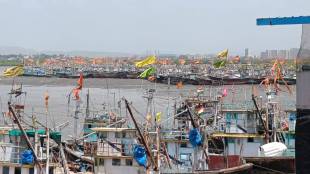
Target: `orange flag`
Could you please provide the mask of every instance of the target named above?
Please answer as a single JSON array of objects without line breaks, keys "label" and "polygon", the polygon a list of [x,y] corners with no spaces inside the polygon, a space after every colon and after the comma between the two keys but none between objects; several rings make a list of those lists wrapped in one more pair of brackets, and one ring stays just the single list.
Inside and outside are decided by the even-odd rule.
[{"label": "orange flag", "polygon": [[184,65],[186,62],[186,60],[182,58],[180,60],[179,58],[179,63],[180,65]]},{"label": "orange flag", "polygon": [[76,100],[79,100],[80,99],[79,95],[79,91],[82,90],[83,86],[83,75],[84,74],[80,73],[80,76],[77,82],[77,87],[72,90],[72,92],[74,96],[75,101]]},{"label": "orange flag", "polygon": [[81,90],[83,86],[83,75],[84,74],[80,73],[80,76],[77,82],[78,87],[75,89],[77,89]]},{"label": "orange flag", "polygon": [[46,108],[48,108],[48,104],[49,96],[47,90],[44,95],[45,105]]},{"label": "orange flag", "polygon": [[80,90],[78,89],[74,89],[73,91],[74,99],[76,100],[80,100],[79,93]]},{"label": "orange flag", "polygon": [[240,61],[240,56],[237,56],[232,59],[233,63],[239,63]]},{"label": "orange flag", "polygon": [[156,80],[156,77],[155,76],[152,76],[148,77],[149,82],[150,81],[152,81]]},{"label": "orange flag", "polygon": [[179,81],[176,85],[176,88],[179,89],[183,88],[183,84],[181,80],[180,83]]}]

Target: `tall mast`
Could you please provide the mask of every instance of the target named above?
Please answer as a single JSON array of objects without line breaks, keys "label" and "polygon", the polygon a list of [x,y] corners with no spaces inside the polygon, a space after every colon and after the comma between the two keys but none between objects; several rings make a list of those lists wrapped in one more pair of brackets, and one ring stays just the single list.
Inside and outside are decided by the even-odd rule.
[{"label": "tall mast", "polygon": [[80,106],[80,101],[78,100],[76,100],[75,114],[74,117],[74,138],[76,139],[78,136],[78,123],[79,115],[78,117]]},{"label": "tall mast", "polygon": [[22,133],[25,138],[26,142],[28,146],[32,152],[34,156],[34,160],[38,167],[39,167],[40,171],[42,170],[42,167],[40,163],[36,153],[33,147],[31,142],[30,142],[29,138],[21,124],[19,119],[15,113],[12,107],[10,102],[9,101],[8,105],[10,113],[12,113],[12,115]]},{"label": "tall mast", "polygon": [[150,148],[147,143],[139,127],[138,128],[138,124],[135,119],[132,113],[131,109],[127,100],[125,99],[124,98],[126,106],[126,107],[129,112],[129,116],[130,115],[137,130],[140,137],[141,142],[145,148],[146,150],[147,155],[148,155],[151,160],[152,165],[154,166],[156,171],[158,170],[156,166],[156,164],[151,152]]},{"label": "tall mast", "polygon": [[89,92],[89,88],[88,91],[86,95],[86,101],[87,99],[86,104],[86,118],[89,118],[90,113],[89,108],[89,98],[90,100]]}]

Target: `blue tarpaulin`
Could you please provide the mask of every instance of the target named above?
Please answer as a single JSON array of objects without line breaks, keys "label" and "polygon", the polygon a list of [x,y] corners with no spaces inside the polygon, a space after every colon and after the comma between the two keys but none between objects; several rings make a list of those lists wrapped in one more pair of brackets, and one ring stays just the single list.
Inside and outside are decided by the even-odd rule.
[{"label": "blue tarpaulin", "polygon": [[202,137],[198,129],[197,128],[193,128],[195,129],[190,130],[189,135],[189,140],[193,147],[199,146],[202,145]]},{"label": "blue tarpaulin", "polygon": [[34,157],[31,150],[26,150],[22,152],[21,157],[21,163],[24,164],[33,164],[34,158]]},{"label": "blue tarpaulin", "polygon": [[144,147],[140,145],[135,145],[134,148],[133,153],[134,151],[134,158],[140,166],[142,166],[146,167],[147,165],[147,159],[146,152]]}]

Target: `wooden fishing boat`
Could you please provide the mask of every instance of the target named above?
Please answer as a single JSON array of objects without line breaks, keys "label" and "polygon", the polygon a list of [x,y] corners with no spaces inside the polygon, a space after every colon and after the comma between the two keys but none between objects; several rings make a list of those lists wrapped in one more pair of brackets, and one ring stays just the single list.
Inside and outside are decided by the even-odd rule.
[{"label": "wooden fishing boat", "polygon": [[253,164],[253,170],[257,173],[271,172],[276,173],[295,173],[296,171],[295,161],[295,157],[279,156],[275,156],[277,157],[245,157],[244,159],[245,161]]},{"label": "wooden fishing boat", "polygon": [[227,168],[216,170],[200,171],[193,172],[196,174],[250,174],[252,173],[253,165],[254,164],[248,163],[244,164],[238,166]]}]

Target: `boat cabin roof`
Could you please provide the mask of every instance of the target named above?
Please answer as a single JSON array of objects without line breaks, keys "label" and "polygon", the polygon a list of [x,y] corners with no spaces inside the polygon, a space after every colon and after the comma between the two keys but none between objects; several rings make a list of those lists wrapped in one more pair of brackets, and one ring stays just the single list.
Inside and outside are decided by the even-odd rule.
[{"label": "boat cabin roof", "polygon": [[90,129],[96,132],[122,132],[126,131],[127,132],[135,132],[136,130],[137,129],[127,128],[115,128],[99,127],[94,127],[96,128],[92,128]]},{"label": "boat cabin roof", "polygon": [[228,113],[252,113],[253,111],[254,110],[240,109],[225,109],[221,110],[221,112]]}]

